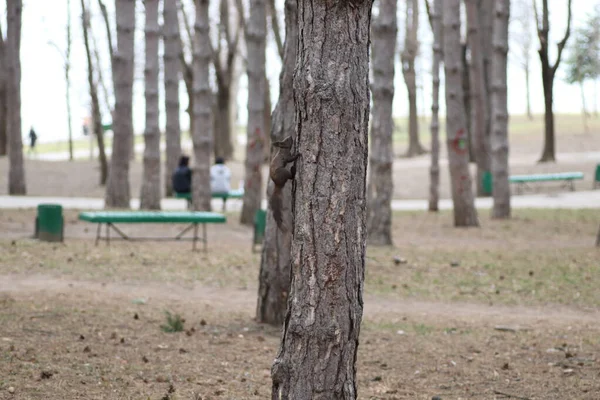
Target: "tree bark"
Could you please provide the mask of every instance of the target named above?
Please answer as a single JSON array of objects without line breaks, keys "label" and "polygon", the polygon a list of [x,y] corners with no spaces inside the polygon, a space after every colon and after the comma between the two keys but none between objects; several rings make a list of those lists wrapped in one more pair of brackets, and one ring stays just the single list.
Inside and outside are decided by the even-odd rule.
[{"label": "tree bark", "polygon": [[[468,46],[466,42],[461,44],[461,58],[462,78],[463,98],[463,102],[467,121],[471,121],[472,110],[471,103],[471,94],[469,70],[469,65],[467,59]],[[469,153],[469,162],[475,162],[475,150],[473,145],[474,141],[472,138],[472,133],[468,122],[466,127],[469,145],[468,151]]]},{"label": "tree bark", "polygon": [[6,4],[7,8],[7,31],[6,52],[7,72],[6,79],[7,101],[7,122],[9,166],[8,180],[9,192],[10,195],[26,195],[25,172],[22,147],[21,110],[21,68],[20,53],[22,10],[22,0],[7,0]]},{"label": "tree bark", "polygon": [[363,310],[363,293],[366,240],[366,176],[368,158],[369,82],[369,54],[371,1],[339,2],[333,6],[323,2],[298,0],[299,40],[294,85],[299,157],[293,196],[294,221],[291,289],[281,346],[272,368],[272,399],[357,399],[356,362],[359,333]]},{"label": "tree bark", "polygon": [[148,210],[159,210],[161,197],[160,174],[160,166],[161,162],[160,149],[159,106],[159,58],[158,53],[160,30],[158,22],[159,6],[159,0],[145,0],[145,68],[144,72],[145,78],[145,100],[146,108],[144,137],[145,147],[143,159],[143,175],[140,199],[140,208]]},{"label": "tree bark", "polygon": [[181,138],[180,115],[179,88],[179,55],[181,50],[180,45],[180,37],[179,22],[177,12],[177,6],[175,1],[165,1],[163,5],[164,37],[164,83],[165,99],[166,121],[165,131],[166,151],[166,161],[164,178],[165,190],[165,195],[168,197],[173,196],[172,181],[171,177],[178,164],[178,159],[181,154]]},{"label": "tree bark", "polygon": [[477,174],[476,185],[478,197],[486,194],[483,187],[483,177],[485,172],[489,172],[489,144],[487,136],[487,126],[488,114],[487,99],[488,95],[486,81],[484,61],[484,36],[480,28],[480,19],[483,15],[479,11],[479,0],[465,0],[466,5],[468,45],[470,50],[469,78],[470,80],[470,95],[472,107],[469,131],[474,142],[475,156],[477,167]]},{"label": "tree bark", "polygon": [[108,164],[105,150],[102,123],[102,119],[97,90],[97,86],[94,80],[94,67],[89,37],[91,34],[90,20],[85,0],[81,0],[82,14],[82,25],[88,70],[88,82],[90,94],[93,128],[93,133],[96,137],[99,151],[100,173],[100,185],[105,185],[107,180],[108,172]]},{"label": "tree bark", "polygon": [[261,166],[263,162],[265,135],[264,96],[265,90],[265,65],[266,17],[265,0],[250,0],[250,17],[246,28],[248,91],[248,112],[247,137],[243,203],[240,222],[246,225],[252,225],[256,211],[260,209],[262,197],[262,181]]},{"label": "tree bark", "polygon": [[[394,56],[396,47],[397,25],[397,0],[379,0],[378,15],[373,19],[372,28],[372,70],[373,78],[371,89],[373,100],[371,131],[371,143],[369,177],[368,198],[368,243],[375,245],[392,245],[391,223],[392,217],[391,203],[393,191],[393,150],[392,137],[394,129],[394,122],[392,116],[392,106],[394,94],[394,81],[395,69]],[[418,134],[416,138],[418,144]]]},{"label": "tree bark", "polygon": [[7,103],[6,80],[6,44],[1,27],[0,29],[0,156],[4,156],[7,155],[8,144],[7,127]]},{"label": "tree bark", "polygon": [[195,0],[196,11],[193,66],[194,107],[193,111],[194,125],[193,139],[194,157],[194,167],[192,177],[192,202],[194,210],[200,210],[207,211],[211,210],[210,170],[213,139],[212,93],[209,81],[209,71],[212,52],[210,41],[209,8],[209,0]]},{"label": "tree bark", "polygon": [[409,145],[406,156],[411,157],[425,153],[426,151],[420,143],[419,134],[417,102],[416,72],[415,67],[415,60],[419,50],[418,31],[419,12],[418,11],[418,0],[406,0],[406,17],[405,22],[406,28],[404,49],[401,55],[402,69],[405,82],[407,88],[409,107]]},{"label": "tree bark", "polygon": [[431,136],[431,154],[430,177],[429,206],[429,211],[439,211],[439,172],[440,174],[439,161],[440,144],[439,139],[439,100],[440,78],[440,66],[443,56],[442,47],[443,43],[442,26],[442,0],[434,0],[433,10],[431,14],[431,22],[434,39],[433,45],[432,78],[432,103]]},{"label": "tree bark", "polygon": [[[265,128],[265,132],[271,132],[271,112],[272,108],[270,90],[270,82],[268,78],[265,73],[265,82],[264,105],[264,112]],[[269,134],[264,136],[265,141],[263,145],[263,164],[270,164],[270,144],[271,142]]]},{"label": "tree bark", "polygon": [[[257,321],[277,326],[283,325],[286,312],[287,301],[290,288],[291,250],[291,235],[282,233],[277,227],[269,204],[267,211],[266,227],[261,259],[257,308]],[[297,12],[296,0],[286,0],[284,5],[286,37],[285,35],[283,63],[279,79],[280,94],[273,115],[271,129],[271,142],[282,140],[290,134],[296,143],[295,110],[293,92],[293,79],[298,39]],[[284,225],[291,227],[293,223],[291,206],[292,202],[291,190],[292,184],[287,183],[282,190],[282,220]],[[270,196],[274,188],[273,180],[269,179],[267,186],[267,195]]]},{"label": "tree bark", "polygon": [[216,104],[214,124],[215,133],[214,138],[214,157],[223,157],[227,160],[232,158],[234,150],[232,141],[231,112],[231,78],[232,68],[217,74],[217,83]]},{"label": "tree bark", "polygon": [[113,140],[111,162],[107,184],[105,200],[105,206],[111,208],[130,208],[130,197],[129,174],[131,151],[133,140],[132,104],[133,96],[132,90],[134,74],[134,58],[135,0],[115,0],[117,34],[117,48],[113,55],[113,77],[115,89],[115,105],[113,115]]},{"label": "tree bark", "polygon": [[446,120],[447,142],[450,176],[454,209],[454,226],[479,226],[478,219],[474,203],[471,177],[469,171],[467,126],[463,98],[461,81],[460,30],[460,0],[444,0],[443,20],[444,38],[444,52],[446,99]]},{"label": "tree bark", "polygon": [[553,84],[556,72],[560,64],[564,48],[570,35],[571,22],[572,18],[572,0],[568,0],[567,9],[568,14],[567,19],[567,25],[563,39],[557,45],[557,56],[554,64],[550,64],[548,51],[549,49],[549,32],[550,28],[548,0],[542,0],[542,17],[541,22],[538,13],[536,0],[534,0],[534,9],[536,17],[537,30],[540,46],[538,53],[540,58],[544,96],[545,115],[544,144],[542,154],[539,162],[551,162],[555,161],[555,135],[553,105]]},{"label": "tree bark", "polygon": [[491,133],[491,163],[493,187],[493,199],[492,218],[510,218],[511,211],[510,200],[509,167],[509,152],[508,121],[509,117],[507,105],[507,72],[508,34],[510,7],[510,0],[495,0],[494,8],[493,41],[493,49],[491,97],[492,126]]}]

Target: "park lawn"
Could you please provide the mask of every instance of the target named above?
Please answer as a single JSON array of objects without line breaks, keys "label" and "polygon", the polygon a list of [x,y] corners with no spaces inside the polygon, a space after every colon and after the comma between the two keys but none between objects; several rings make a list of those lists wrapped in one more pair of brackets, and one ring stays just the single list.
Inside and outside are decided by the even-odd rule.
[{"label": "park lawn", "polygon": [[[259,255],[250,253],[251,230],[237,224],[237,214],[230,214],[228,225],[209,227],[209,253],[191,252],[191,243],[113,243],[94,247],[95,225],[79,222],[74,211],[65,211],[67,240],[63,244],[41,243],[30,239],[34,214],[32,210],[0,210],[0,399],[25,398],[31,399],[102,398],[170,400],[189,399],[262,399],[270,397],[270,367],[279,347],[280,330],[254,322]],[[394,248],[368,248],[364,315],[357,363],[359,397],[368,399],[505,398],[500,393],[534,399],[596,399],[600,389],[597,354],[600,350],[600,332],[596,315],[586,310],[598,308],[598,250],[592,247],[598,221],[597,211],[515,210],[513,221],[492,221],[481,211],[482,229],[452,229],[450,213],[403,212],[394,214]],[[128,232],[163,235],[177,231],[176,226],[125,226]],[[165,310],[184,318],[183,332],[167,333],[160,328],[166,323]],[[406,258],[397,266],[393,257]]]}]

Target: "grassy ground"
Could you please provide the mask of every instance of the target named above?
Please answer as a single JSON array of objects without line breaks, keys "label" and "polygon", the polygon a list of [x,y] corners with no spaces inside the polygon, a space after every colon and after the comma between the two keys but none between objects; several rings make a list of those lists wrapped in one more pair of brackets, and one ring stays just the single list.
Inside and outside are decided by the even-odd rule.
[{"label": "grassy ground", "polygon": [[[270,397],[269,369],[279,344],[279,330],[254,322],[259,256],[250,252],[251,230],[237,224],[237,215],[231,215],[226,225],[209,227],[209,253],[191,253],[191,243],[116,243],[94,247],[95,226],[77,221],[75,213],[66,212],[66,241],[60,244],[40,243],[29,238],[33,229],[33,210],[0,211],[0,399],[118,398],[123,399],[249,399]],[[394,213],[394,248],[368,248],[366,272],[365,309],[358,360],[359,397],[371,399],[431,399],[432,395],[447,399],[503,399],[502,393],[532,399],[596,399],[600,389],[597,354],[600,350],[598,249],[592,247],[598,223],[597,211],[517,210],[512,221],[491,221],[483,212],[481,229],[452,229],[450,214]],[[164,333],[165,309],[186,319],[181,333]],[[123,227],[130,233],[153,235],[175,233],[177,227],[151,226]]]}]

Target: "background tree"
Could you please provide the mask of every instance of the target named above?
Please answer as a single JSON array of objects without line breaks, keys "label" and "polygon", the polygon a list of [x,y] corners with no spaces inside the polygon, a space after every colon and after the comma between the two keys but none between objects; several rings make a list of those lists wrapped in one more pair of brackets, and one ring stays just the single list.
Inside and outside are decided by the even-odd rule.
[{"label": "background tree", "polygon": [[531,1],[527,0],[513,0],[511,7],[515,12],[511,11],[511,23],[508,28],[511,28],[509,38],[512,44],[508,47],[516,49],[512,53],[518,66],[522,69],[525,77],[526,101],[526,115],[531,120],[534,118],[531,110],[530,76],[531,53],[532,43],[532,23],[534,19]]},{"label": "background tree", "polygon": [[140,201],[140,209],[160,210],[161,191],[160,182],[160,140],[159,117],[159,59],[158,52],[160,33],[158,21],[159,7],[159,0],[144,0],[145,10],[145,84],[146,124],[144,134],[145,149],[143,159],[143,174]]},{"label": "background tree", "polygon": [[596,247],[600,247],[600,226],[599,228],[596,239]]},{"label": "background tree", "polygon": [[22,4],[22,0],[7,0],[7,35],[5,55],[6,54],[7,127],[9,164],[8,178],[9,192],[10,195],[26,195],[26,190],[25,173],[22,144],[21,111],[21,71],[20,50],[21,36]]},{"label": "background tree", "polygon": [[426,3],[430,23],[433,33],[433,38],[432,79],[432,113],[430,129],[431,133],[431,159],[430,172],[429,211],[439,211],[439,154],[440,150],[439,133],[439,99],[440,77],[440,67],[443,57],[442,47],[443,43],[442,16],[442,0],[434,0],[432,9],[427,0]]},{"label": "background tree", "polygon": [[193,111],[194,125],[194,130],[192,135],[194,152],[194,165],[192,177],[192,202],[194,210],[211,210],[211,202],[210,172],[213,137],[212,93],[209,81],[209,71],[212,54],[210,40],[209,9],[209,0],[195,0],[196,17],[194,27],[195,34],[194,41],[193,71],[194,81],[194,107]]},{"label": "background tree", "polygon": [[181,51],[180,44],[180,35],[176,1],[171,0],[163,1],[163,21],[164,25],[163,29],[164,45],[164,84],[166,119],[165,131],[166,151],[166,158],[164,179],[165,189],[165,194],[168,198],[173,195],[171,175],[177,166],[179,157],[181,154],[181,137],[180,116],[179,87],[179,77],[180,63],[179,56]]},{"label": "background tree", "polygon": [[112,62],[115,100],[115,105],[113,115],[113,140],[111,161],[107,183],[105,199],[105,207],[124,208],[129,208],[130,197],[129,173],[131,152],[133,137],[132,102],[133,95],[132,90],[134,74],[134,58],[135,0],[115,0],[117,35],[117,47],[113,49],[111,42],[109,44]]},{"label": "background tree", "polygon": [[549,35],[550,29],[548,0],[542,0],[542,14],[540,18],[537,6],[537,0],[534,0],[534,7],[537,30],[540,46],[538,53],[540,58],[544,96],[545,115],[544,122],[544,145],[540,162],[546,162],[555,161],[555,133],[553,103],[553,85],[556,72],[560,64],[563,52],[570,34],[572,15],[571,8],[572,0],[568,0],[567,7],[567,26],[563,38],[557,45],[557,54],[555,62],[551,65],[549,57]]},{"label": "background tree", "polygon": [[418,54],[419,48],[418,32],[419,22],[419,13],[418,0],[406,0],[406,12],[405,27],[406,27],[404,48],[401,54],[402,71],[407,88],[409,105],[409,146],[407,152],[408,157],[422,154],[426,152],[420,142],[419,135],[417,100],[416,72],[415,67],[415,60]]},{"label": "background tree", "polygon": [[357,399],[356,356],[363,306],[363,289],[366,243],[366,174],[368,158],[369,84],[369,55],[371,0],[332,3],[298,0],[299,37],[294,86],[298,148],[301,153],[293,192],[294,226],[292,250],[292,273],[290,297],[295,300],[289,302],[280,350],[272,368],[272,399]]},{"label": "background tree", "polygon": [[476,210],[474,206],[474,200],[468,162],[468,141],[461,80],[460,27],[460,0],[444,0],[443,19],[443,48],[445,71],[446,127],[447,135],[447,144],[452,195],[454,210],[454,226],[479,226]]},{"label": "background tree", "polygon": [[469,131],[474,142],[475,158],[477,166],[477,175],[476,182],[477,194],[481,196],[485,194],[483,187],[483,174],[490,171],[488,125],[488,102],[487,79],[484,61],[484,46],[487,46],[486,40],[489,35],[484,35],[482,28],[486,25],[481,23],[490,13],[486,10],[482,12],[481,8],[489,6],[488,2],[477,0],[465,0],[467,21],[467,37],[470,56],[469,68],[471,113],[469,122],[470,126]]},{"label": "background tree", "polygon": [[3,156],[7,154],[8,143],[7,130],[7,107],[6,74],[6,42],[2,28],[2,24],[0,21],[0,156]]},{"label": "background tree", "polygon": [[[290,256],[292,236],[278,229],[269,205],[267,211],[266,227],[261,259],[257,308],[257,321],[281,327],[285,316],[289,291],[291,261]],[[293,78],[296,61],[296,51],[298,38],[297,11],[296,0],[286,0],[284,5],[285,25],[285,37],[283,62],[279,80],[280,94],[272,117],[271,132],[271,142],[283,140],[289,134],[296,141],[295,113],[293,91]],[[293,227],[292,212],[292,184],[287,183],[282,190],[282,220],[285,226]],[[268,179],[266,195],[270,196],[274,187],[272,180]]]},{"label": "background tree", "polygon": [[[394,56],[396,47],[397,25],[397,0],[378,0],[378,13],[374,18],[372,24],[372,66],[373,80],[371,86],[373,102],[370,144],[371,144],[368,195],[368,243],[376,245],[392,245],[391,227],[392,217],[391,203],[393,192],[393,148],[392,137],[394,129],[394,123],[392,115],[392,106],[394,94],[394,81],[395,69]],[[416,119],[416,115],[412,114],[413,109],[411,105],[410,126]],[[414,84],[414,58],[412,58],[413,75],[412,82]],[[418,134],[415,140],[418,146]],[[416,111],[416,95],[414,99]]]},{"label": "background tree", "polygon": [[252,225],[256,211],[260,209],[262,196],[262,180],[261,167],[264,156],[265,134],[264,96],[265,90],[265,77],[266,19],[265,0],[251,0],[249,18],[246,28],[248,92],[248,112],[246,153],[243,203],[240,220],[242,224]]},{"label": "background tree", "polygon": [[508,122],[509,117],[507,105],[507,66],[509,17],[510,11],[510,0],[495,0],[494,6],[493,41],[493,52],[491,84],[491,122],[492,126],[491,133],[491,164],[493,188],[493,199],[492,218],[509,218],[511,213],[510,202],[509,163],[509,151]]},{"label": "background tree", "polygon": [[597,24],[600,24],[600,16],[593,15],[587,20],[585,25],[575,30],[573,39],[567,59],[565,61],[567,68],[565,81],[570,84],[578,84],[580,88],[582,107],[582,114],[585,132],[589,132],[589,128],[587,121],[589,115],[587,107],[584,86],[587,81],[595,81],[600,75],[600,38],[597,33],[598,28]]},{"label": "background tree", "polygon": [[88,69],[87,73],[91,104],[92,122],[92,134],[96,136],[99,151],[100,173],[100,185],[105,185],[107,180],[108,172],[108,164],[105,150],[102,123],[102,118],[97,89],[97,84],[94,78],[94,66],[89,38],[91,35],[91,25],[90,20],[89,7],[84,0],[81,0],[82,16],[82,26]]}]

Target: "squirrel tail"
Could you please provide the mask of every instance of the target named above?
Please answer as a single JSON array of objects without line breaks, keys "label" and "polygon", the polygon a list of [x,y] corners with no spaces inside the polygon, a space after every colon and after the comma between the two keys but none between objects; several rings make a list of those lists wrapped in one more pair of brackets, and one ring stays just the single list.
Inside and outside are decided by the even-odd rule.
[{"label": "squirrel tail", "polygon": [[283,224],[282,219],[282,188],[275,186],[270,198],[270,207],[273,213],[273,216],[279,229],[284,232],[287,230]]}]

